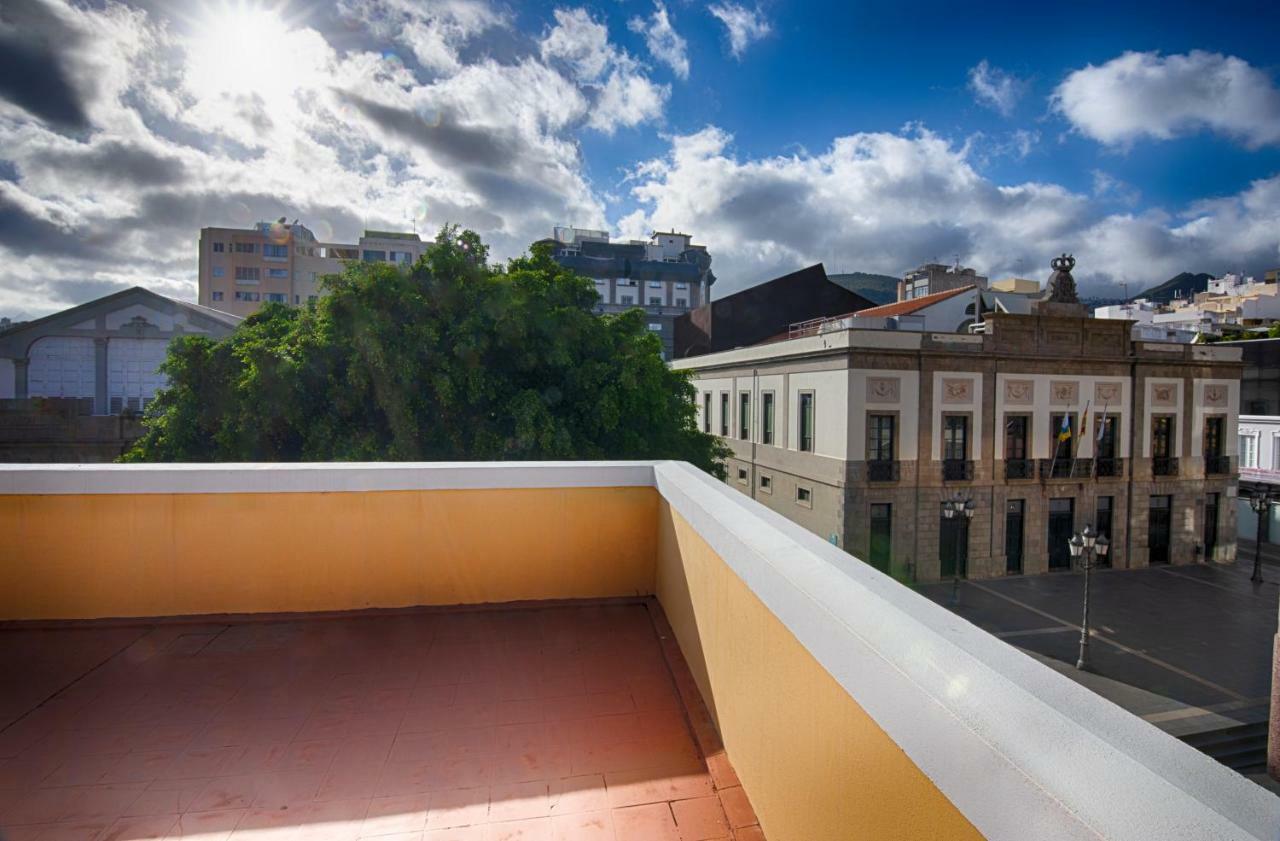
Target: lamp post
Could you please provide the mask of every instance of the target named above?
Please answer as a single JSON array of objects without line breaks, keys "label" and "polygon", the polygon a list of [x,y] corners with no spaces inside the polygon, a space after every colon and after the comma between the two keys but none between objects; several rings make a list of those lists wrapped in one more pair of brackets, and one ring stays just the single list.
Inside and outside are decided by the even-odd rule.
[{"label": "lamp post", "polygon": [[1261,550],[1266,522],[1265,517],[1269,515],[1270,506],[1272,499],[1269,493],[1263,490],[1259,490],[1252,493],[1249,497],[1249,503],[1256,516],[1257,521],[1254,566],[1250,581],[1257,585],[1263,583],[1261,571]]},{"label": "lamp post", "polygon": [[1078,670],[1087,670],[1091,668],[1089,657],[1089,638],[1090,634],[1089,615],[1089,608],[1091,585],[1091,573],[1095,558],[1104,558],[1109,550],[1109,539],[1104,535],[1100,536],[1087,524],[1083,531],[1072,536],[1068,541],[1071,557],[1079,559],[1084,571],[1084,591],[1082,625],[1078,659],[1076,666]]},{"label": "lamp post", "polygon": [[[963,522],[964,537],[963,541],[967,560],[967,533],[968,521],[972,519],[975,510],[972,499],[963,497],[957,490],[950,499],[941,502],[943,516],[947,520],[952,520],[958,517],[962,518],[959,522]],[[959,603],[958,585],[960,577],[960,552],[961,540],[958,534],[953,551],[953,586],[951,600],[953,606]]]}]

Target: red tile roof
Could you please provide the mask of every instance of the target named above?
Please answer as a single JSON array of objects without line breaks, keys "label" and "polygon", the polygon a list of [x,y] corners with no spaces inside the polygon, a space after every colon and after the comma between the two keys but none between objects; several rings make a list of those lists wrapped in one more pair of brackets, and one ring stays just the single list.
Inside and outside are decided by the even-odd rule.
[{"label": "red tile roof", "polygon": [[887,317],[913,313],[921,309],[975,288],[973,284],[912,299],[879,306],[855,312],[854,317]]}]

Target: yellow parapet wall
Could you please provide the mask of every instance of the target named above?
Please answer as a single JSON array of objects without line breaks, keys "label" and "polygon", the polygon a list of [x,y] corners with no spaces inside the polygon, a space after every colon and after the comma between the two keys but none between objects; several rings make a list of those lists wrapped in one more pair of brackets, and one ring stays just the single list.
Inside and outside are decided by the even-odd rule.
[{"label": "yellow parapet wall", "polygon": [[694,529],[664,499],[659,506],[657,594],[707,704],[712,710],[728,753],[770,840],[865,841],[979,839],[981,834],[803,646]]},{"label": "yellow parapet wall", "polygon": [[561,488],[319,492],[0,495],[0,619],[68,619],[310,611],[644,595],[653,594],[658,491],[650,487],[569,487]]}]

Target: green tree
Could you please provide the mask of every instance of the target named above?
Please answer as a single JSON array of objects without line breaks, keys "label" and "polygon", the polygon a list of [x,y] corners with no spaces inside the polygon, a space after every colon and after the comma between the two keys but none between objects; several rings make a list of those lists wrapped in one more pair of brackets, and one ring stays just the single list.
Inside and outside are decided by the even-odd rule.
[{"label": "green tree", "polygon": [[514,460],[531,459],[680,459],[723,477],[727,447],[696,427],[695,392],[686,373],[670,370],[661,358],[659,340],[646,327],[641,310],[600,317],[591,312],[598,298],[590,281],[556,264],[544,247],[503,267],[487,266],[487,249],[473,232],[446,226],[416,265],[407,268],[381,263],[350,263],[343,274],[324,279],[328,294],[303,309],[268,304],[221,342],[190,336],[174,341],[162,369],[170,380],[149,409],[145,435],[123,459],[129,461]]}]

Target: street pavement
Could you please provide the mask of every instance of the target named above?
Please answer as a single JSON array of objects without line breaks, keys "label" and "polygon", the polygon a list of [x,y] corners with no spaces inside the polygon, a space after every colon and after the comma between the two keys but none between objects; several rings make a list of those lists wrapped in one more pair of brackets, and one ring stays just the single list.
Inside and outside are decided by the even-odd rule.
[{"label": "street pavement", "polygon": [[1083,592],[1083,573],[1061,573],[959,582],[957,604],[952,604],[952,583],[921,585],[917,589],[924,595],[1174,735],[1266,719],[1270,693],[1272,648],[1280,602],[1280,568],[1263,563],[1264,584],[1251,583],[1252,554],[1240,553],[1249,561],[1129,570],[1095,570],[1091,581],[1091,674],[1074,669],[1078,653]]}]

